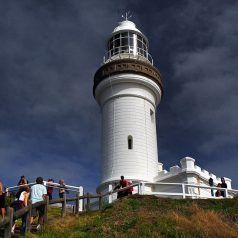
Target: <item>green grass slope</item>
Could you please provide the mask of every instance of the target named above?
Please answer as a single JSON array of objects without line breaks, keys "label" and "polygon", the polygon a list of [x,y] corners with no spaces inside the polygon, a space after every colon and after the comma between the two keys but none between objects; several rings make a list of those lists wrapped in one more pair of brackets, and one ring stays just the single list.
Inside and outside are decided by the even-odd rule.
[{"label": "green grass slope", "polygon": [[199,237],[203,238],[208,237],[219,237],[223,238],[238,237],[238,199],[210,200],[211,199],[201,200],[190,200],[192,199],[180,200],[160,198],[152,196],[143,196],[135,195],[130,197],[126,197],[104,207],[103,211],[91,212],[86,214],[82,214],[77,217],[68,214],[65,218],[59,218],[59,211],[51,212],[49,223],[38,234],[27,234],[27,237],[56,238],[78,238],[82,237],[93,238],[116,238],[127,237],[131,238],[144,237],[154,238],[159,237]]}]

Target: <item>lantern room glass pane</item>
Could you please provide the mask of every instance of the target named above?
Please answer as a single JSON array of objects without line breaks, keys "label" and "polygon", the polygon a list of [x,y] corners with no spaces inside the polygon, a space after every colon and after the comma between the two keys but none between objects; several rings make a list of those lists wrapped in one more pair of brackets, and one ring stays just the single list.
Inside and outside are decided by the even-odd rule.
[{"label": "lantern room glass pane", "polygon": [[128,46],[128,38],[121,38],[121,46]]},{"label": "lantern room glass pane", "polygon": [[114,50],[115,48],[115,52],[116,54],[119,50],[120,44],[120,37],[118,40],[117,38],[114,42],[114,48],[115,46]]},{"label": "lantern room glass pane", "polygon": [[120,38],[120,34],[116,34],[114,37],[114,39],[116,39]]},{"label": "lantern room glass pane", "polygon": [[128,37],[128,32],[123,32],[122,34],[121,32],[121,37]]},{"label": "lantern room glass pane", "polygon": [[129,53],[135,55],[137,54],[141,56],[148,57],[148,49],[146,41],[142,36],[136,33],[128,31],[124,31],[126,32],[120,32],[113,36],[109,39],[107,49],[108,47],[108,57],[122,53]]},{"label": "lantern room glass pane", "polygon": [[131,46],[135,45],[134,44],[133,38],[129,38],[129,45]]}]

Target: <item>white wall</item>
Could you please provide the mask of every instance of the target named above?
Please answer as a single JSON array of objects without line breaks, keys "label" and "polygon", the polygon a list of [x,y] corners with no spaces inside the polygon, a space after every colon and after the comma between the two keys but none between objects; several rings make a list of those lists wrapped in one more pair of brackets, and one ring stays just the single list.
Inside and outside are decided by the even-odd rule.
[{"label": "white wall", "polygon": [[[101,183],[119,179],[122,174],[128,179],[147,181],[152,181],[158,172],[158,156],[157,145],[156,122],[156,107],[160,100],[160,89],[154,82],[146,77],[125,74],[111,77],[102,81],[97,88],[95,96],[102,109],[102,174]],[[132,136],[133,140],[133,148],[128,150],[128,136]]]}]

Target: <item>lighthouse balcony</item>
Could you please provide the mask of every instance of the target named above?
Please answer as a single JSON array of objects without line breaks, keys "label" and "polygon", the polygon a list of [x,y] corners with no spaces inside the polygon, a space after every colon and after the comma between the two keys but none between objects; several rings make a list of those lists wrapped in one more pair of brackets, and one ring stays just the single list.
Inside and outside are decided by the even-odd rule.
[{"label": "lighthouse balcony", "polygon": [[104,63],[104,64],[115,60],[122,59],[134,59],[142,61],[149,63],[153,65],[153,59],[151,55],[147,51],[140,48],[139,49],[138,47],[136,51],[135,48],[126,47],[122,46],[124,47],[117,47],[113,49],[108,51],[104,57],[103,61]]}]

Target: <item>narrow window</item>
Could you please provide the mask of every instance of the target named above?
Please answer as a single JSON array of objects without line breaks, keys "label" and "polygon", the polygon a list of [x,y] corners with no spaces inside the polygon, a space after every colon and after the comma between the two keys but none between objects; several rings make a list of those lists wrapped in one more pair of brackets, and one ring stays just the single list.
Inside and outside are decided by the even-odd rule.
[{"label": "narrow window", "polygon": [[129,150],[133,149],[133,138],[130,134],[128,137],[128,149],[131,149]]},{"label": "narrow window", "polygon": [[151,108],[150,110],[151,122],[154,122],[154,112]]}]

